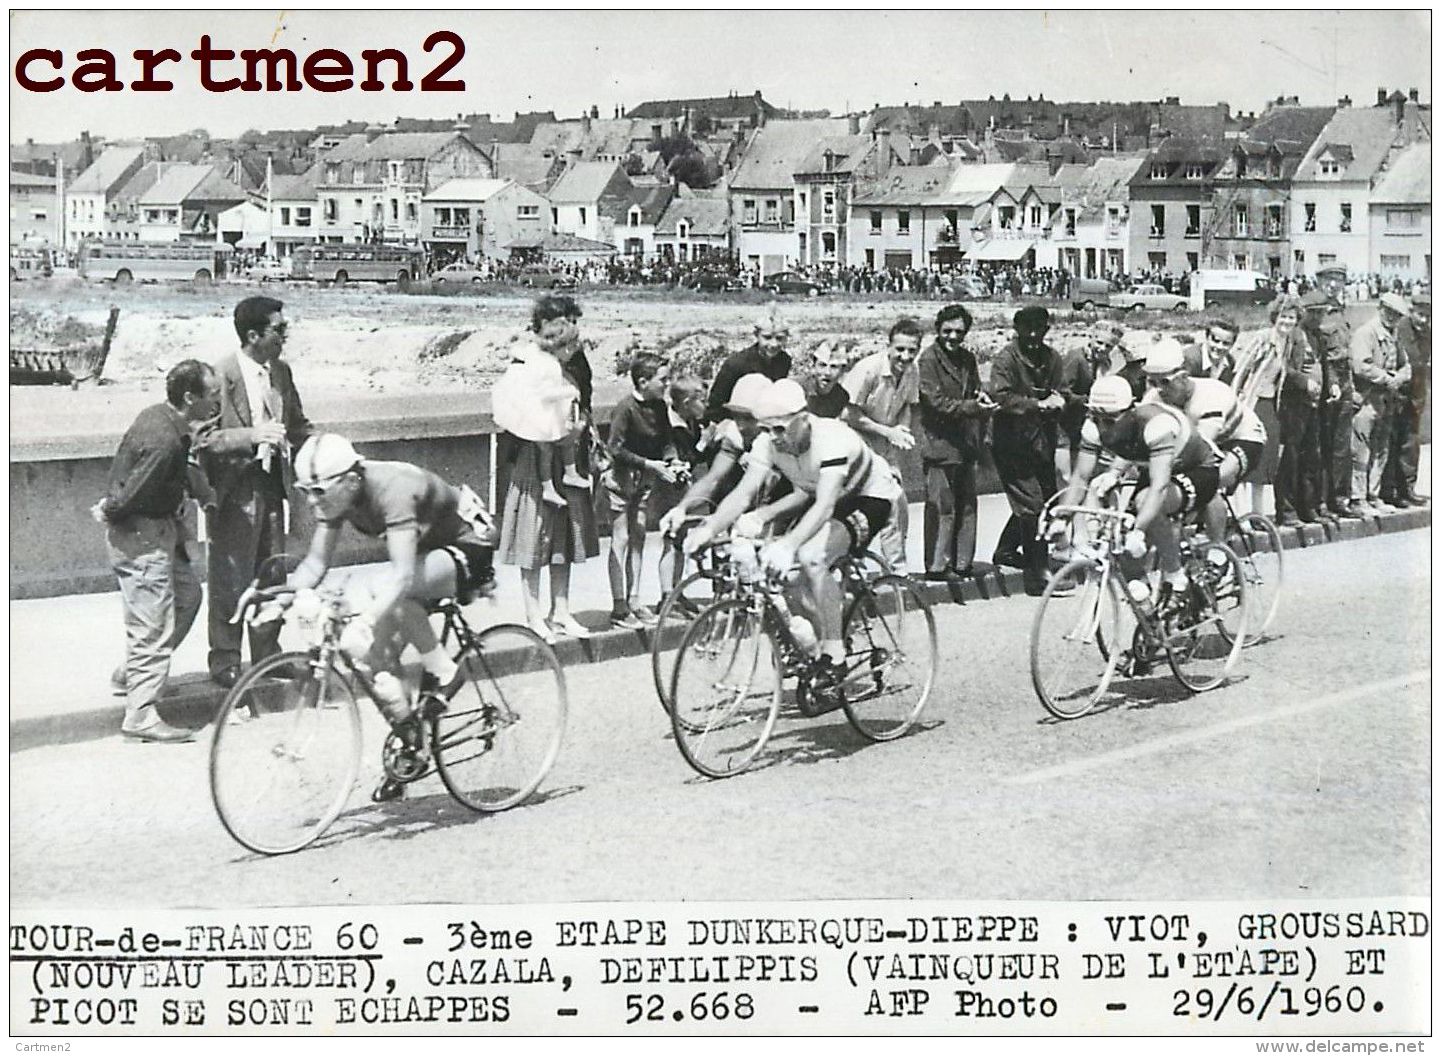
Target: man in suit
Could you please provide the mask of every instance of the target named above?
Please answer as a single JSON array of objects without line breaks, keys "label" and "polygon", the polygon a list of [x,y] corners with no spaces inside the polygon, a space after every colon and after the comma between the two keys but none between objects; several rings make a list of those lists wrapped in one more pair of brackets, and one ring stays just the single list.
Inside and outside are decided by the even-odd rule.
[{"label": "man in suit", "polygon": [[1234,362],[1232,351],[1238,340],[1239,328],[1235,322],[1227,318],[1219,318],[1208,322],[1201,342],[1186,347],[1184,351],[1184,362],[1188,375],[1194,378],[1209,378],[1228,382],[1234,373]]},{"label": "man in suit", "polygon": [[[208,519],[210,546],[208,566],[209,671],[212,679],[224,688],[232,686],[241,672],[242,627],[229,623],[242,590],[255,578],[263,561],[284,549],[284,504],[293,480],[292,456],[312,431],[287,363],[280,359],[287,331],[282,302],[271,297],[251,296],[237,304],[233,318],[241,349],[222,357],[215,366],[221,380],[221,414],[200,438],[201,460],[216,494]],[[278,623],[250,628],[251,662],[277,652]]]}]

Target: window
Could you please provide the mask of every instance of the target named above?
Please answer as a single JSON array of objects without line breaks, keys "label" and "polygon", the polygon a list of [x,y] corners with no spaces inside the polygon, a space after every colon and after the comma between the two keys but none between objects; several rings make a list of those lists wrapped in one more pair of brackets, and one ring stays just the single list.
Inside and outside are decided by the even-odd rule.
[{"label": "window", "polygon": [[957,232],[959,227],[959,212],[955,209],[947,209],[945,212],[946,223],[952,233]]},{"label": "window", "polygon": [[875,266],[875,250],[869,248],[864,250],[865,262],[866,267],[873,270]]},{"label": "window", "polygon": [[517,210],[516,215],[518,220],[531,220],[538,219],[540,214],[540,206],[532,204],[522,204],[517,206]]},{"label": "window", "polygon": [[752,199],[744,199],[742,203],[743,213],[743,223],[750,224],[756,223],[757,218],[756,201]]},{"label": "window", "polygon": [[1382,272],[1388,272],[1409,271],[1411,264],[1411,255],[1395,255],[1381,254],[1380,259],[1380,267]]},{"label": "window", "polygon": [[1148,177],[1151,180],[1163,180],[1167,178],[1167,168],[1164,164],[1154,163],[1150,167]]},{"label": "window", "polygon": [[1015,220],[1015,207],[1011,206],[1001,206],[998,211],[999,223],[1000,228],[1004,230],[1009,230],[1014,226]]},{"label": "window", "polygon": [[1165,209],[1163,205],[1151,205],[1151,214],[1150,233],[1151,237],[1164,237],[1165,233]]},{"label": "window", "polygon": [[578,216],[579,222],[583,227],[587,222],[587,208],[583,206],[578,208]]},{"label": "window", "polygon": [[796,196],[798,204],[798,209],[803,213],[807,210],[807,194],[803,191],[799,191]]},{"label": "window", "polygon": [[331,162],[326,164],[326,171],[325,175],[327,184],[335,184],[339,182],[340,171],[340,167],[338,163]]},{"label": "window", "polygon": [[1031,227],[1036,228],[1040,227],[1042,223],[1042,208],[1038,205],[1033,205],[1029,207],[1029,218],[1028,222]]},{"label": "window", "polygon": [[1319,170],[1321,176],[1339,177],[1341,173],[1342,167],[1339,161],[1330,157],[1320,159]]},{"label": "window", "polygon": [[1340,203],[1340,223],[1339,230],[1343,233],[1349,233],[1352,229],[1352,207],[1350,203]]},{"label": "window", "polygon": [[1244,238],[1249,236],[1249,216],[1247,206],[1243,204],[1236,204],[1233,211],[1233,228],[1235,236]]},{"label": "window", "polygon": [[1303,224],[1305,232],[1314,232],[1316,229],[1316,204],[1313,202],[1305,202],[1303,205],[1304,219]]},{"label": "window", "polygon": [[453,212],[453,222],[455,226],[468,228],[470,224],[470,212],[469,208],[456,207]]},{"label": "window", "polygon": [[1166,268],[1167,264],[1167,254],[1164,252],[1147,252],[1148,268],[1155,270],[1161,270]]},{"label": "window", "polygon": [[1107,211],[1107,236],[1114,236],[1120,233],[1122,212],[1120,208],[1115,206],[1108,206]]},{"label": "window", "polygon": [[1293,251],[1293,274],[1299,275],[1304,274],[1305,268],[1305,252],[1299,249]]},{"label": "window", "polygon": [[1076,233],[1077,213],[1075,208],[1067,208],[1064,212],[1064,233],[1066,237],[1075,237]]},{"label": "window", "polygon": [[1236,270],[1248,270],[1249,265],[1247,253],[1235,253],[1232,258],[1232,268]]},{"label": "window", "polygon": [[558,208],[552,206],[551,213],[551,221],[552,225],[558,225]]},{"label": "window", "polygon": [[1198,237],[1200,233],[1200,205],[1186,205],[1186,222],[1185,235],[1188,237]]},{"label": "window", "polygon": [[1418,214],[1416,210],[1402,209],[1387,209],[1385,215],[1388,230],[1408,230],[1415,229],[1418,225]]},{"label": "window", "polygon": [[[678,223],[677,228],[677,234],[679,239],[685,239],[689,237],[690,231],[689,223],[683,220]],[[684,259],[685,246],[681,246],[682,255],[682,259]]]},{"label": "window", "polygon": [[398,221],[399,217],[399,201],[396,199],[389,199],[390,211],[390,218],[394,221]]},{"label": "window", "polygon": [[1337,258],[1335,253],[1319,253],[1317,262],[1318,268],[1323,267],[1327,265],[1336,263]]},{"label": "window", "polygon": [[798,233],[799,260],[803,262],[806,258],[807,240],[805,232]]},{"label": "window", "polygon": [[870,232],[873,234],[880,234],[882,230],[882,219],[883,213],[879,210],[869,210]]},{"label": "window", "polygon": [[823,192],[822,211],[822,220],[829,222],[834,222],[836,213],[836,200],[834,191],[827,190]]},{"label": "window", "polygon": [[451,211],[449,207],[436,207],[435,222],[437,226],[451,226]]},{"label": "window", "polygon": [[627,221],[628,226],[633,227],[639,227],[642,215],[641,210],[637,207],[633,206],[628,212]]},{"label": "window", "polygon": [[295,227],[310,227],[312,222],[312,209],[309,207],[297,207],[295,211]]},{"label": "window", "polygon": [[909,210],[897,210],[897,230],[899,234],[906,235],[910,233],[910,214]]},{"label": "window", "polygon": [[282,206],[280,209],[280,221],[283,226],[289,226],[291,222],[291,208]]},{"label": "window", "polygon": [[407,200],[405,214],[405,218],[408,223],[415,223],[418,219],[418,206],[416,202]]},{"label": "window", "polygon": [[773,198],[765,199],[764,206],[764,222],[774,224],[780,222],[780,204],[778,199]]},{"label": "window", "polygon": [[1266,236],[1270,238],[1282,237],[1283,232],[1283,221],[1282,206],[1278,204],[1268,204],[1265,208],[1265,214]]},{"label": "window", "polygon": [[1186,252],[1187,270],[1193,272],[1199,269],[1199,257],[1198,253],[1192,252]]},{"label": "window", "polygon": [[1204,169],[1202,164],[1198,162],[1190,162],[1185,165],[1184,175],[1187,180],[1193,180],[1198,181],[1202,179],[1204,174]]},{"label": "window", "polygon": [[827,258],[834,258],[836,251],[836,233],[827,231],[821,233],[822,241],[822,248],[823,256]]}]

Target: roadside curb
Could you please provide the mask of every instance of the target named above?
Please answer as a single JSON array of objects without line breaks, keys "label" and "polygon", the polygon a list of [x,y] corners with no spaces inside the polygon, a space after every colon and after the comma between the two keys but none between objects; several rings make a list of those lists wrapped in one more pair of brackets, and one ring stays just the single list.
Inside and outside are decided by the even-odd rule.
[{"label": "roadside curb", "polygon": [[[112,704],[63,714],[13,719],[9,725],[9,749],[11,753],[37,747],[60,745],[117,736],[125,708],[118,697]],[[1431,527],[1431,508],[1407,509],[1358,521],[1346,520],[1333,525],[1305,525],[1278,529],[1286,550],[1312,547]],[[199,673],[177,677],[169,687],[158,709],[168,723],[197,728],[210,723],[225,696],[223,691]],[[917,583],[929,603],[969,605],[1016,596],[1025,597],[1020,571],[1011,569],[993,569],[983,575],[953,583]],[[650,653],[652,632],[623,630],[600,630],[586,640],[561,639],[555,647],[561,663],[567,666],[600,662]],[[684,627],[675,624],[664,630],[666,644],[677,644]],[[152,747],[136,741],[137,750]]]}]

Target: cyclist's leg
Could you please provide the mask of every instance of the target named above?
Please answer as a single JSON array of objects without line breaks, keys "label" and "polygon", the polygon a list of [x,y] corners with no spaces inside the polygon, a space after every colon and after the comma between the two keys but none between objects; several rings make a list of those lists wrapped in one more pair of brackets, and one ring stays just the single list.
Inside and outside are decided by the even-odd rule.
[{"label": "cyclist's leg", "polygon": [[[1156,550],[1160,569],[1167,579],[1173,579],[1181,570],[1179,546],[1179,535],[1174,518],[1182,510],[1183,500],[1181,489],[1173,482],[1168,484],[1163,502],[1162,515],[1154,519],[1146,531],[1147,540]],[[1142,508],[1150,488],[1136,496],[1134,508]]]},{"label": "cyclist's leg", "polygon": [[830,570],[838,558],[852,547],[852,536],[840,521],[830,520],[797,550],[797,561],[801,571],[801,585],[805,606],[816,623],[821,652],[839,664],[844,662],[845,652],[842,636],[842,613],[843,595],[841,586]]}]

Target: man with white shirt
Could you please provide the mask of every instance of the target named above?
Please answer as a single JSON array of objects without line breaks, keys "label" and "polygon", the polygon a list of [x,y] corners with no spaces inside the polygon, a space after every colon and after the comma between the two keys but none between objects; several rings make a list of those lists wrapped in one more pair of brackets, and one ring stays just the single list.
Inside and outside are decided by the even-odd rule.
[{"label": "man with white shirt", "polygon": [[[209,672],[216,683],[229,689],[241,674],[242,627],[229,623],[239,597],[268,558],[285,550],[284,503],[294,479],[292,457],[312,431],[287,363],[280,359],[287,331],[282,302],[271,297],[255,296],[242,299],[233,312],[241,350],[223,356],[214,366],[221,379],[221,412],[197,440],[201,460],[216,495],[207,523],[209,536],[208,585]],[[278,623],[257,626],[250,629],[251,662],[277,652]]]}]

